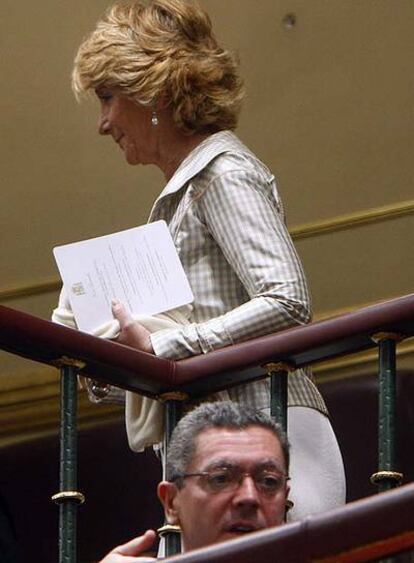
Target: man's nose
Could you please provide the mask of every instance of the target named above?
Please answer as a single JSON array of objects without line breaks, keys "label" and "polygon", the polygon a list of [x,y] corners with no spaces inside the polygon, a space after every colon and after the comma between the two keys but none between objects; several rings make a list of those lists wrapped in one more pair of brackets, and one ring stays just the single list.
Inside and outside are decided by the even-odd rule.
[{"label": "man's nose", "polygon": [[250,475],[245,475],[242,480],[239,486],[235,492],[234,498],[234,502],[239,505],[259,505],[259,494],[255,485],[254,481]]}]

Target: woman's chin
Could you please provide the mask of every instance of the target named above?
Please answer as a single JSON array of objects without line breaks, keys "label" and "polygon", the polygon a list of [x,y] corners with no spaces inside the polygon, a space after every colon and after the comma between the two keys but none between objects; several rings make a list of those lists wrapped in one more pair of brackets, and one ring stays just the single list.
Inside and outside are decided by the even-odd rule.
[{"label": "woman's chin", "polygon": [[130,155],[127,153],[124,154],[126,162],[130,165],[136,165],[141,164],[140,160],[133,155]]}]

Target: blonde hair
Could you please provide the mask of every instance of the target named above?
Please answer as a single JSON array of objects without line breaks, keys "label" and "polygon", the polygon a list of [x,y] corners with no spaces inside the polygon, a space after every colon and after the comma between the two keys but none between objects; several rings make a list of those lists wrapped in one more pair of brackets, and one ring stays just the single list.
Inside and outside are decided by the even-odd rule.
[{"label": "blonde hair", "polygon": [[170,107],[177,127],[185,133],[202,132],[213,132],[225,129],[235,129],[243,97],[242,81],[238,74],[238,66],[234,56],[219,46],[213,34],[210,18],[196,3],[184,0],[149,0],[151,1],[118,2],[112,6],[97,24],[96,28],[81,45],[75,59],[72,81],[73,89],[77,97],[88,90],[103,87],[118,89],[121,94],[144,106],[154,106],[160,99]]}]

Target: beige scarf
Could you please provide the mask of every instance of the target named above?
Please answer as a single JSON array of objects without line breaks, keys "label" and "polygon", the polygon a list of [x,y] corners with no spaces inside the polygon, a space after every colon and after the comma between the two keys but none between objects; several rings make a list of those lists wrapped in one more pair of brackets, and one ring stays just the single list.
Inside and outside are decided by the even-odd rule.
[{"label": "beige scarf", "polygon": [[[164,430],[164,408],[161,402],[149,398],[126,390],[125,395],[125,416],[127,433],[129,445],[133,451],[140,452],[149,447],[162,441]],[[154,316],[134,316],[134,320],[142,324],[148,331],[153,332],[160,330],[174,328],[180,325],[189,323],[188,319],[192,309],[191,304],[171,311]],[[53,312],[51,321],[73,328],[78,328],[64,286],[60,295],[58,307]],[[107,339],[116,339],[120,330],[119,322],[115,319],[93,331],[93,335]],[[99,399],[91,394],[91,380],[81,376],[80,381],[82,387],[87,387],[89,398],[94,402],[99,402]]]}]

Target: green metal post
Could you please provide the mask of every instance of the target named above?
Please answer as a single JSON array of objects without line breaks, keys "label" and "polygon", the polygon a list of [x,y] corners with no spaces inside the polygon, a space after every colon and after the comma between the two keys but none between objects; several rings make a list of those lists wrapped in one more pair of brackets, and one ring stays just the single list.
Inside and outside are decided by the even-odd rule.
[{"label": "green metal post", "polygon": [[[293,367],[288,364],[280,362],[267,364],[265,367],[270,378],[270,411],[272,419],[279,424],[285,433],[287,435],[288,427],[287,413],[288,391],[288,373],[294,369]],[[286,520],[288,510],[292,508],[293,504],[289,499],[286,503],[285,522]]]},{"label": "green metal post", "polygon": [[[182,414],[182,404],[188,397],[186,394],[178,392],[174,392],[163,395],[162,399],[165,405],[165,437],[164,444],[165,450],[164,454],[166,460],[170,439],[173,431],[180,419]],[[181,552],[181,535],[179,527],[167,523],[158,531],[160,536],[165,538],[165,556],[167,557],[172,556]],[[168,475],[166,477],[168,480]]]},{"label": "green metal post", "polygon": [[287,434],[287,407],[288,385],[288,372],[292,370],[288,365],[281,363],[278,364],[268,364],[266,368],[270,377],[271,394],[270,401],[270,410],[272,418],[278,423]]},{"label": "green metal post", "polygon": [[[387,491],[399,485],[402,477],[403,476],[395,471],[395,424],[396,402],[396,335],[384,334],[378,336],[379,356],[379,392],[378,439],[378,472],[372,477],[372,481],[378,486],[378,492],[382,492]],[[379,563],[392,563],[397,560],[393,558],[385,558]]]},{"label": "green metal post", "polygon": [[61,363],[61,412],[60,435],[60,492],[51,498],[59,505],[59,563],[76,563],[76,528],[77,506],[85,501],[83,495],[77,491],[77,370],[76,363]]},{"label": "green metal post", "polygon": [[371,476],[371,482],[377,485],[379,493],[389,490],[398,486],[401,482],[403,475],[395,470],[395,431],[396,409],[396,342],[402,338],[400,336],[392,333],[380,333],[372,337],[378,343],[379,349],[379,400],[378,437],[378,472]]},{"label": "green metal post", "polygon": [[166,443],[166,447],[168,447],[171,437],[173,431],[175,427],[179,421],[181,417],[182,409],[182,402],[175,400],[167,400],[165,403],[165,425]]},{"label": "green metal post", "polygon": [[[394,340],[387,339],[379,342],[379,413],[378,456],[378,467],[379,471],[393,472],[395,468],[395,418],[396,396],[396,345]],[[383,478],[379,483],[379,492],[387,491],[396,486],[395,480]]]}]

